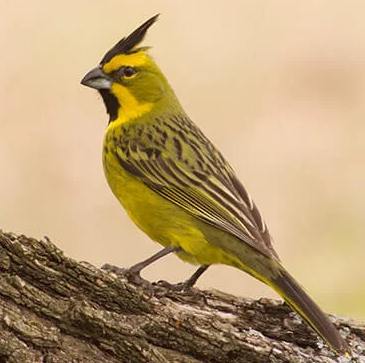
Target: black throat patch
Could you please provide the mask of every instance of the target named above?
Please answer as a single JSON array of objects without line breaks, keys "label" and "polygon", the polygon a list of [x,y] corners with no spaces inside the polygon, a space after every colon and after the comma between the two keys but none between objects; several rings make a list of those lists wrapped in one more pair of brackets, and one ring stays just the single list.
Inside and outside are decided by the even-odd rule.
[{"label": "black throat patch", "polygon": [[105,89],[102,89],[98,91],[101,95],[106,108],[106,110],[109,115],[109,123],[117,119],[118,115],[118,111],[121,106],[118,100],[109,90]]}]

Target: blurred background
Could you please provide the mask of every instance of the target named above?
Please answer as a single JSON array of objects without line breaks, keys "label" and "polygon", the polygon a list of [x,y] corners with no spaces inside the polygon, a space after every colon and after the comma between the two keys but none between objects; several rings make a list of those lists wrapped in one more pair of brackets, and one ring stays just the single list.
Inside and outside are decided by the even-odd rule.
[{"label": "blurred background", "polygon": [[[96,92],[78,84],[84,74],[98,63],[105,52],[116,42],[152,15],[161,12],[161,18],[151,29],[144,44],[153,46],[152,53],[171,82],[186,110],[228,158],[260,208],[274,237],[276,249],[289,269],[326,311],[365,319],[365,249],[364,245],[365,205],[365,25],[363,18],[365,3],[361,1],[314,0],[302,2],[268,0],[248,1],[187,0],[183,1],[67,0],[60,2],[0,0],[0,42],[1,54],[0,85],[0,228],[40,238],[46,234],[67,254],[78,260],[86,260],[98,266],[106,262],[122,266],[129,266],[149,256],[160,248],[134,226],[111,193],[104,178],[101,162],[101,145],[107,118],[102,102]],[[277,296],[269,288],[242,273],[222,265],[210,269],[199,282],[199,286],[252,297]],[[182,281],[196,268],[171,256],[147,269],[144,276],[152,280]]]}]

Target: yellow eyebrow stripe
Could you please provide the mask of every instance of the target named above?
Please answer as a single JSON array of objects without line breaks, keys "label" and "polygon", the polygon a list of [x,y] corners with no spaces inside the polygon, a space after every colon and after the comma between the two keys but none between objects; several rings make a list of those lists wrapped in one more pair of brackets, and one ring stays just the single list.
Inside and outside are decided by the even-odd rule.
[{"label": "yellow eyebrow stripe", "polygon": [[104,64],[102,68],[105,73],[109,73],[114,71],[118,69],[122,66],[140,66],[146,64],[148,60],[148,57],[146,53],[142,51],[139,52],[130,54],[122,54],[114,56],[108,63]]}]

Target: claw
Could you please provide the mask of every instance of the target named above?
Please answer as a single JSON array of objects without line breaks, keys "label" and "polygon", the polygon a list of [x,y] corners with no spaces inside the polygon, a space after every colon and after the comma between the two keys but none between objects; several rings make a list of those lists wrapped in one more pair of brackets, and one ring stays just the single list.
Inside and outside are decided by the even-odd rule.
[{"label": "claw", "polygon": [[121,268],[114,265],[109,264],[105,264],[100,268],[108,272],[114,273],[115,274],[120,278],[124,278],[128,280],[130,282],[136,285],[143,286],[151,285],[151,283],[140,276],[140,272],[125,268]]}]

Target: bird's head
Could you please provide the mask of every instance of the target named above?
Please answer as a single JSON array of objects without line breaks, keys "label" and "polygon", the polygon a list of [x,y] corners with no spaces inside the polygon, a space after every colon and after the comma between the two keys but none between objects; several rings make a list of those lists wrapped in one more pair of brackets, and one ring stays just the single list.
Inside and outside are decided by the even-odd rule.
[{"label": "bird's head", "polygon": [[148,53],[148,47],[137,47],[143,39],[148,29],[157,20],[158,14],[145,22],[128,36],[119,41],[115,46],[106,53],[97,67],[88,72],[82,80],[81,84],[98,90],[102,97],[111,121],[115,120],[126,121],[140,116],[149,111],[162,99],[169,93],[170,88],[166,79],[154,61]]}]

